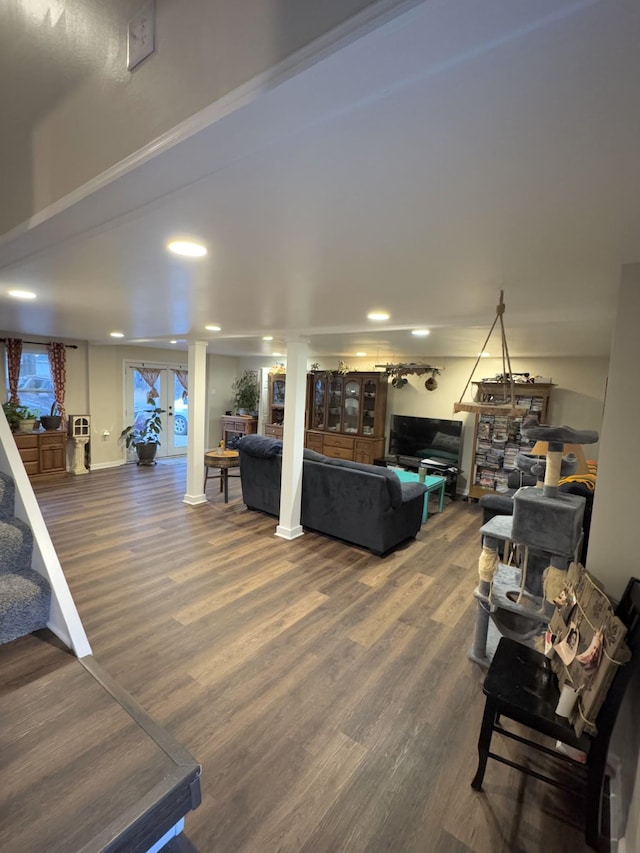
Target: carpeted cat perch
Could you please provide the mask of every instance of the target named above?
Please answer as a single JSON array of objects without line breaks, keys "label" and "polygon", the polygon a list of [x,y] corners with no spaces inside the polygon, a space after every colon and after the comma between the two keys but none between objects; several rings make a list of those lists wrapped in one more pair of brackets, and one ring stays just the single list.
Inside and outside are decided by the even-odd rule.
[{"label": "carpeted cat perch", "polygon": [[[479,584],[473,594],[479,602],[473,643],[469,658],[483,666],[488,666],[500,636],[508,636],[525,643],[531,643],[547,624],[553,600],[564,586],[569,565],[575,558],[581,538],[585,498],[559,492],[559,478],[576,463],[573,458],[563,456],[565,445],[591,444],[599,439],[595,431],[576,430],[566,426],[523,425],[522,433],[527,439],[548,442],[543,487],[522,487],[514,495],[514,511],[512,516],[496,516],[482,527],[483,544],[478,566]],[[527,565],[529,548],[548,555],[548,566],[543,573],[543,595],[531,594],[527,584]],[[519,547],[523,555],[520,568],[501,563],[498,555],[501,542],[506,544],[508,554],[515,545]],[[537,476],[542,470],[524,454],[520,465],[528,465]]]}]

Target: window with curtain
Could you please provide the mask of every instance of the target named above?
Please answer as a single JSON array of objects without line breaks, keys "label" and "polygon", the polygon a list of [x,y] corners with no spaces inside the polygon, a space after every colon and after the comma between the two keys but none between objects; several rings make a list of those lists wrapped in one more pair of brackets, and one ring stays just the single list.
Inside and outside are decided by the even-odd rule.
[{"label": "window with curtain", "polygon": [[[36,416],[49,415],[55,397],[54,388],[48,352],[44,351],[41,347],[30,349],[28,344],[23,344],[20,362],[20,371],[17,388],[17,393],[21,406],[26,406],[35,412]],[[5,365],[6,399],[10,397],[9,384],[9,372],[6,353],[5,351]]]}]

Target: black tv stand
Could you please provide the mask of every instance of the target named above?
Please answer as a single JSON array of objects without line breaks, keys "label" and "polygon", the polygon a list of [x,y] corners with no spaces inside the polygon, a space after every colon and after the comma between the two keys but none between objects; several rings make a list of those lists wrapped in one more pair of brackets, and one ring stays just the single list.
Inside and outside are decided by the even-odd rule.
[{"label": "black tv stand", "polygon": [[375,465],[386,466],[391,466],[395,465],[400,466],[408,470],[418,471],[419,467],[424,467],[427,474],[445,477],[445,493],[454,501],[457,496],[457,476],[463,470],[446,462],[430,458],[422,459],[418,457],[413,457],[401,455],[392,455],[373,460]]}]

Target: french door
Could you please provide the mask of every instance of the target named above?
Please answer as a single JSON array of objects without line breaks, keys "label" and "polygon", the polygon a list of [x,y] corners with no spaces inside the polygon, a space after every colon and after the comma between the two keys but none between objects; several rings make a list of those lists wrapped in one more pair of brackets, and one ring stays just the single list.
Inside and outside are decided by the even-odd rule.
[{"label": "french door", "polygon": [[[156,457],[166,457],[186,454],[187,448],[189,421],[188,410],[188,377],[186,368],[181,365],[159,365],[136,363],[131,362],[125,365],[126,424],[132,424],[141,427],[146,417],[145,410],[152,408],[159,407],[165,410],[161,415],[162,431],[159,437],[160,443]],[[129,458],[135,458],[135,450],[132,446],[129,452]]]}]

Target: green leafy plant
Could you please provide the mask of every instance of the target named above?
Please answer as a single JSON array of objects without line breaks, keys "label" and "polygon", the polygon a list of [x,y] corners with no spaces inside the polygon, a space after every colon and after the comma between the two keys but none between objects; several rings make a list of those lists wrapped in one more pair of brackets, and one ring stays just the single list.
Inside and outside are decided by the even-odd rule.
[{"label": "green leafy plant", "polygon": [[233,404],[238,412],[242,409],[251,412],[258,410],[259,396],[258,373],[254,370],[245,370],[241,376],[235,380],[232,386],[233,392]]},{"label": "green leafy plant", "polygon": [[125,442],[127,449],[133,446],[152,444],[160,445],[159,435],[162,430],[162,423],[160,415],[166,411],[158,406],[150,409],[146,409],[138,412],[134,423],[124,428],[120,434],[119,438]]},{"label": "green leafy plant", "polygon": [[12,431],[17,430],[22,420],[35,420],[39,417],[39,413],[24,406],[7,401],[2,404],[3,410]]}]

